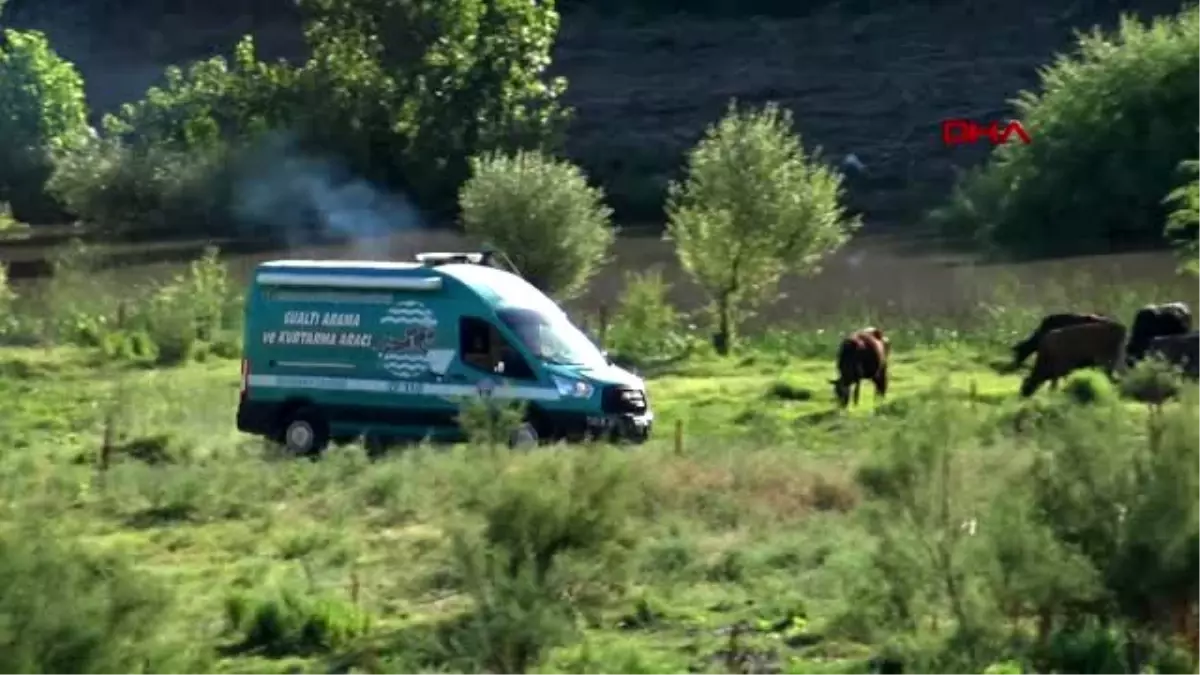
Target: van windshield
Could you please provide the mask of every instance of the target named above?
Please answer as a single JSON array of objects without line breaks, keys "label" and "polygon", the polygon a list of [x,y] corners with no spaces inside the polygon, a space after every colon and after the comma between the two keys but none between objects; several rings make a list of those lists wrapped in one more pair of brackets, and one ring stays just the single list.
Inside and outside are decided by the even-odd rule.
[{"label": "van windshield", "polygon": [[597,368],[604,367],[607,363],[601,352],[591,340],[561,313],[545,313],[530,309],[505,309],[498,311],[499,318],[515,333],[530,352],[545,362],[566,365],[581,365]]}]

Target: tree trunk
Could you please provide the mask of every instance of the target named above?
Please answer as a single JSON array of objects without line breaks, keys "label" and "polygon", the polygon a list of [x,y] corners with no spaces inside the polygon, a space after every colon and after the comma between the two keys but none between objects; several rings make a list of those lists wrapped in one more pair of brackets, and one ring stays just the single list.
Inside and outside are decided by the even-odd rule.
[{"label": "tree trunk", "polygon": [[732,326],[730,315],[730,304],[728,295],[723,295],[717,300],[718,322],[718,329],[713,338],[713,345],[718,354],[722,356],[727,356],[730,352],[733,343]]}]

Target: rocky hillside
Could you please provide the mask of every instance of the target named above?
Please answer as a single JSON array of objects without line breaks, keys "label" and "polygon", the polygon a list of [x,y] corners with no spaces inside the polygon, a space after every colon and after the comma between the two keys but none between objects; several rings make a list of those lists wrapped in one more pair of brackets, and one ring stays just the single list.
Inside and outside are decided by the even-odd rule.
[{"label": "rocky hillside", "polygon": [[[796,18],[603,15],[586,9],[565,15],[554,70],[570,79],[569,102],[578,111],[569,149],[572,155],[605,184],[626,221],[656,220],[663,186],[678,170],[682,154],[733,98],[749,103],[778,101],[792,110],[807,144],[819,146],[835,160],[852,152],[867,165],[867,173],[852,177],[852,199],[872,227],[912,222],[947,191],[957,170],[980,159],[983,148],[942,148],[938,122],[946,117],[995,118],[1008,114],[1008,101],[1022,89],[1036,85],[1036,69],[1072,43],[1072,32],[1096,24],[1113,26],[1120,10],[1149,15],[1175,11],[1175,0],[1143,0],[1135,6],[1042,0],[1038,2],[902,4],[864,14],[834,7]],[[121,27],[96,31],[92,23],[69,20],[70,14],[23,12],[14,1],[7,16],[10,23],[46,29],[64,55],[80,64],[94,107],[101,112],[142,94],[167,64],[227,51],[240,34],[254,32],[265,55],[294,58],[304,51],[296,16],[287,10],[238,13],[222,2],[186,4],[172,15],[109,18],[106,24]]]}]

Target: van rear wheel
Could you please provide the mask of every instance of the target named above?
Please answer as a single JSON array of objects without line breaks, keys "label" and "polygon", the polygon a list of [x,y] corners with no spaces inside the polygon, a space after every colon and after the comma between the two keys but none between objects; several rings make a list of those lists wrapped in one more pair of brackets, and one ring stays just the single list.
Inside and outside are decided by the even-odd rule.
[{"label": "van rear wheel", "polygon": [[284,423],[281,434],[281,441],[287,453],[291,455],[305,457],[314,457],[320,454],[327,446],[330,440],[329,424],[315,408],[302,408],[288,416]]}]

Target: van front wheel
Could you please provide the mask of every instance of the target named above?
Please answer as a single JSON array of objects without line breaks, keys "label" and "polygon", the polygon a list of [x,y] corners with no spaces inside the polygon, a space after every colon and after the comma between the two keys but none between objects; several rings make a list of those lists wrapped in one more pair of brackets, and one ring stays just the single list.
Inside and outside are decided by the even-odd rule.
[{"label": "van front wheel", "polygon": [[317,410],[310,408],[304,408],[297,411],[287,418],[281,434],[282,444],[288,453],[295,456],[312,457],[319,455],[328,445],[330,438],[329,425]]}]

